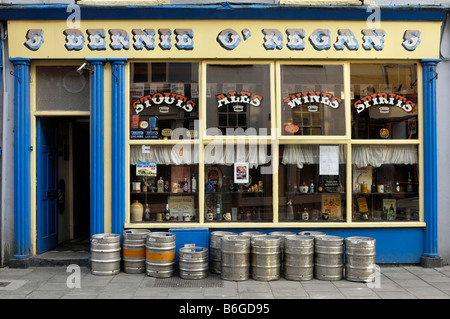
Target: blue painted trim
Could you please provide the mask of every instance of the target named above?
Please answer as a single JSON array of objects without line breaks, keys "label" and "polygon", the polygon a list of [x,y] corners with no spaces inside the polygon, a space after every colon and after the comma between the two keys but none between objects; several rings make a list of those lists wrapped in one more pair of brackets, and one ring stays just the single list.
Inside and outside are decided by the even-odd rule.
[{"label": "blue painted trim", "polygon": [[125,71],[126,59],[107,59],[111,64],[111,70],[112,74],[111,79],[111,97],[112,101],[111,110],[112,157],[111,161],[112,169],[111,187],[112,205],[112,215],[111,219],[112,227],[112,232],[116,234],[122,234],[125,222],[125,146],[125,114],[126,110],[125,103]]},{"label": "blue painted trim", "polygon": [[14,194],[14,233],[15,237],[14,258],[19,259],[29,258],[31,249],[30,201],[31,184],[30,177],[30,164],[31,158],[30,154],[31,150],[30,136],[30,60],[23,58],[10,59],[14,66],[14,144]]},{"label": "blue painted trim", "polygon": [[[367,12],[368,6],[328,6],[274,5],[232,5],[226,3],[222,4],[200,5],[165,5],[151,6],[131,5],[127,6],[123,5],[111,6],[80,5],[83,20],[180,20],[259,20],[263,19],[272,20],[340,20],[365,21],[374,11]],[[0,20],[42,20],[43,15],[48,20],[66,20],[69,14],[66,5],[8,5],[0,7]],[[443,21],[447,12],[445,7],[431,6],[380,6],[383,21]]]},{"label": "blue painted trim", "polygon": [[424,122],[423,120],[424,134],[423,142],[424,164],[424,189],[424,218],[427,225],[425,239],[425,249],[423,255],[426,257],[438,257],[438,234],[437,230],[438,226],[437,222],[438,218],[437,173],[437,144],[436,121],[436,77],[437,79],[436,67],[440,60],[422,60],[423,72],[423,106]]},{"label": "blue painted trim", "polygon": [[105,59],[99,60],[89,59],[89,62],[93,68],[91,75],[91,103],[90,124],[91,146],[91,185],[90,198],[91,204],[90,208],[91,220],[91,236],[100,233],[104,233],[104,67]]},{"label": "blue painted trim", "polygon": [[[422,228],[318,228],[314,229],[308,228],[302,228],[300,226],[289,228],[247,228],[243,229],[229,228],[209,228],[209,233],[216,231],[229,231],[239,233],[246,231],[259,231],[267,234],[276,231],[291,231],[297,234],[302,231],[319,231],[329,235],[339,236],[345,238],[356,236],[368,237],[376,239],[376,264],[406,263],[413,264],[420,263],[422,254],[424,250],[424,242],[425,230]],[[176,230],[177,234],[177,238],[180,237],[184,243],[201,243],[204,239],[203,229],[189,229],[187,230]],[[151,231],[171,231],[160,229],[151,229]]]}]

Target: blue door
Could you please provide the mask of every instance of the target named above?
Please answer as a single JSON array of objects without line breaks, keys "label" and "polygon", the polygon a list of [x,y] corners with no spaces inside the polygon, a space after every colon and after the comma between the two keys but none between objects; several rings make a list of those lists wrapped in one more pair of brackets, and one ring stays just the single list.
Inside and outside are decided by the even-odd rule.
[{"label": "blue door", "polygon": [[42,253],[48,250],[55,248],[58,243],[57,182],[57,136],[56,119],[38,117],[37,120],[37,252]]}]

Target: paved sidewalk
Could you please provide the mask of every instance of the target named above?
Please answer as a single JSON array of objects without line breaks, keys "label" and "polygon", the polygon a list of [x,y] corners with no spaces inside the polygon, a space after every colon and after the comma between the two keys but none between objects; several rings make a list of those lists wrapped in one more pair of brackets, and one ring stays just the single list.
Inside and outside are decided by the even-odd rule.
[{"label": "paved sidewalk", "polygon": [[[373,283],[374,287],[370,287],[365,283],[351,282],[346,280],[334,281],[324,281],[315,279],[308,281],[290,281],[283,278],[275,281],[263,282],[251,279],[239,282],[225,281],[215,274],[210,274],[207,279],[199,280],[183,280],[176,275],[172,278],[162,279],[153,278],[143,274],[129,274],[122,272],[114,276],[98,276],[91,274],[90,269],[86,267],[77,267],[79,271],[74,272],[66,267],[32,267],[24,269],[10,268],[0,268],[0,299],[38,299],[42,298],[53,299],[135,299],[139,298],[148,299],[184,299],[188,301],[194,299],[218,299],[222,300],[239,299],[396,299],[450,299],[450,265],[439,268],[424,268],[416,265],[388,266],[380,265],[381,273],[377,288],[377,282]],[[81,288],[75,288],[78,283]]]}]

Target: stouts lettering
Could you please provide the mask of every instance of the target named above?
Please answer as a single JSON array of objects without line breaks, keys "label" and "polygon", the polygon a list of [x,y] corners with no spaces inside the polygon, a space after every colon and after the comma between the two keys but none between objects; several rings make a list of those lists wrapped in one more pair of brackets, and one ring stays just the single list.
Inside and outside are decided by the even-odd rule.
[{"label": "stouts lettering", "polygon": [[[154,50],[158,47],[162,50],[170,50],[174,47],[178,50],[194,50],[194,30],[189,28],[165,29],[132,29],[131,32],[123,29],[115,29],[91,28],[84,31],[77,29],[66,29],[62,32],[65,39],[65,48],[69,51],[79,51],[87,47],[90,51],[107,50],[108,46],[113,50],[128,50],[132,48],[136,50]],[[362,29],[358,38],[351,29],[339,29],[333,37],[330,30],[319,28],[306,35],[305,29],[299,28],[285,29],[286,38],[281,30],[268,28],[260,30],[261,43],[265,50],[280,50],[285,47],[292,51],[303,51],[308,43],[317,51],[330,50],[333,46],[336,51],[346,50],[357,51],[362,47],[366,51],[374,50],[381,51],[385,48],[384,38],[387,33],[382,29]],[[223,30],[216,36],[216,40],[221,47],[227,50],[234,50],[252,36],[252,31],[246,28],[239,32],[230,28]],[[29,29],[25,36],[26,40],[24,44],[27,48],[33,51],[39,50],[44,43],[44,29]],[[420,38],[421,34],[420,30],[406,30],[399,41],[405,50],[414,51],[421,42]]]},{"label": "stouts lettering", "polygon": [[157,92],[159,93],[150,94],[143,97],[139,99],[133,103],[133,108],[135,109],[136,115],[140,113],[145,109],[150,107],[153,105],[162,105],[160,104],[169,105],[174,105],[181,108],[187,112],[192,112],[196,104],[192,100],[188,100],[188,98],[184,96],[174,93],[161,93]]}]

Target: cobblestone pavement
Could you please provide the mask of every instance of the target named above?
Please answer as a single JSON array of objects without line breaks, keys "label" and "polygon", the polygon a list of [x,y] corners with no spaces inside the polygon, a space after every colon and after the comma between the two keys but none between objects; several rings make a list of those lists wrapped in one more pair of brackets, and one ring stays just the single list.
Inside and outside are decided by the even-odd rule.
[{"label": "cobblestone pavement", "polygon": [[23,269],[11,268],[0,268],[0,299],[162,299],[216,299],[220,300],[243,299],[450,299],[450,266],[445,266],[438,268],[424,268],[418,265],[386,266],[380,265],[380,276],[371,284],[344,280],[334,281],[327,281],[314,279],[307,281],[292,281],[281,278],[277,280],[266,282],[251,279],[237,282],[222,280],[219,275],[211,274],[205,279],[197,280],[185,280],[176,276],[164,279],[150,277],[145,274],[129,274],[122,272],[113,276],[101,276],[93,275],[89,268],[74,265],[67,267],[31,267]]}]

